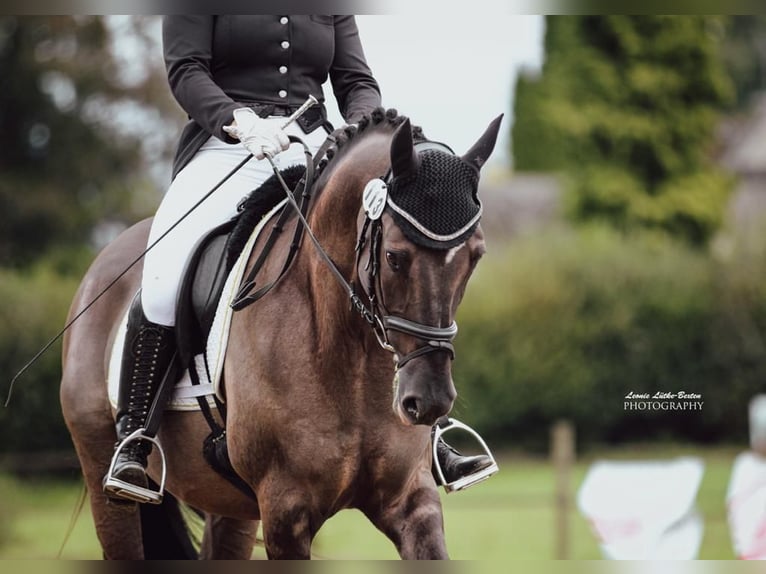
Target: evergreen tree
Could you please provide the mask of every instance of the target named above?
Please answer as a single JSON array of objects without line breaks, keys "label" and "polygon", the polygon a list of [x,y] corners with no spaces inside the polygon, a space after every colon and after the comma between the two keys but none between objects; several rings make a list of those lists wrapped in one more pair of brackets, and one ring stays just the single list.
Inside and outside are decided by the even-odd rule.
[{"label": "evergreen tree", "polygon": [[609,16],[548,17],[545,42],[546,60],[540,78],[521,77],[518,82],[512,138],[516,170],[562,171],[572,184],[570,211],[576,220],[604,219],[621,229],[648,228],[663,229],[696,245],[705,244],[719,224],[731,184],[727,176],[716,169],[710,157],[720,109],[732,100],[733,89],[722,64],[721,47],[725,22],[721,17],[705,16]]}]

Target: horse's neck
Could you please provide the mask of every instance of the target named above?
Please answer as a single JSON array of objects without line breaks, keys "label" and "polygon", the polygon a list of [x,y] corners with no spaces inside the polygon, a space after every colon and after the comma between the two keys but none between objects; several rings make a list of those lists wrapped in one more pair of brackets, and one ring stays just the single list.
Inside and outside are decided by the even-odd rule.
[{"label": "horse's neck", "polygon": [[336,160],[337,164],[332,166],[322,190],[312,211],[311,220],[312,228],[318,233],[323,232],[328,241],[343,241],[348,234],[355,237],[357,216],[360,208],[362,191],[367,182],[374,178],[383,176],[390,165],[389,154],[391,134],[383,133],[372,133],[367,136],[360,136],[360,141],[351,143],[355,147]]},{"label": "horse's neck", "polygon": [[[311,213],[309,221],[313,231],[328,254],[349,283],[356,281],[355,260],[356,256],[354,249],[357,238],[357,222],[361,205],[362,190],[370,179],[382,176],[389,167],[390,134],[371,134],[362,141],[353,143],[355,147],[342,157],[336,158],[337,164],[332,169]],[[313,291],[312,303],[319,331],[320,347],[326,346],[325,351],[336,351],[339,344],[347,343],[349,330],[360,323],[351,310],[347,294],[330,272],[326,264],[313,249],[304,250],[304,262]],[[363,333],[365,338],[371,334],[368,328]]]},{"label": "horse's neck", "polygon": [[354,147],[335,160],[336,165],[332,165],[322,190],[318,196],[310,217],[311,226],[328,251],[340,266],[348,266],[353,264],[354,256],[354,243],[357,237],[357,220],[361,205],[361,199],[363,188],[372,178],[383,176],[389,165],[389,154],[391,134],[383,133],[371,133],[361,137],[360,141],[351,143]]}]

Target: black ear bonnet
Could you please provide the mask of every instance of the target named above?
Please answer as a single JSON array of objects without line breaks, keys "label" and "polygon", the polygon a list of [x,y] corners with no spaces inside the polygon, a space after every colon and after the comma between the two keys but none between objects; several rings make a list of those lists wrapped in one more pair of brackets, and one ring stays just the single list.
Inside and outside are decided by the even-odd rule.
[{"label": "black ear bonnet", "polygon": [[[474,232],[479,223],[482,212],[482,206],[478,196],[479,171],[455,154],[446,146],[432,142],[423,142],[414,145],[417,160],[415,168],[406,173],[389,177],[387,210],[408,239],[417,245],[440,250],[449,249],[466,241]],[[422,146],[427,149],[419,151]]]}]

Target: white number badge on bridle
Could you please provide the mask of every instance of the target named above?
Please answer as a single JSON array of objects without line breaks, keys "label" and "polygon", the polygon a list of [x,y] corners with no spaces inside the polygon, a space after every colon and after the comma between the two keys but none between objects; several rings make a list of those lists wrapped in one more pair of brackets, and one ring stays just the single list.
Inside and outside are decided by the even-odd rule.
[{"label": "white number badge on bridle", "polygon": [[387,201],[387,184],[382,180],[378,178],[369,181],[365,187],[363,194],[363,207],[368,217],[372,220],[376,220],[380,218],[385,208]]}]

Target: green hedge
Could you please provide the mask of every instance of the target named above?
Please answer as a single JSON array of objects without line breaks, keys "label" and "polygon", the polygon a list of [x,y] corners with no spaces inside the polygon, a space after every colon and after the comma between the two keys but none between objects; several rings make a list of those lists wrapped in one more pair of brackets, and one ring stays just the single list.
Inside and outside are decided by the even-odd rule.
[{"label": "green hedge", "polygon": [[[542,449],[547,443],[549,425],[561,416],[576,423],[580,444],[667,438],[707,441],[747,441],[747,404],[752,395],[766,388],[766,308],[765,267],[754,265],[757,256],[740,257],[740,247],[728,246],[728,262],[683,246],[661,235],[648,233],[626,236],[599,226],[576,229],[548,229],[505,246],[489,244],[490,252],[480,264],[459,312],[459,332],[454,373],[460,396],[454,414],[470,422],[495,441],[503,444]],[[629,392],[685,391],[702,394],[703,412],[625,412],[623,397]]]},{"label": "green hedge", "polygon": [[[79,281],[70,275],[62,275],[56,262],[23,271],[0,269],[0,364],[4,379],[0,387],[0,399],[5,402],[9,384],[14,375],[52,337],[63,327],[72,298]],[[63,422],[59,399],[59,387],[61,376],[61,345],[59,341],[43,355],[17,382],[9,407],[0,408],[0,426],[3,430],[3,439],[0,443],[0,452],[17,452],[51,450],[71,447],[71,440]]]}]

